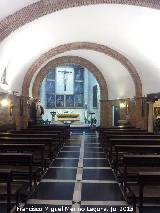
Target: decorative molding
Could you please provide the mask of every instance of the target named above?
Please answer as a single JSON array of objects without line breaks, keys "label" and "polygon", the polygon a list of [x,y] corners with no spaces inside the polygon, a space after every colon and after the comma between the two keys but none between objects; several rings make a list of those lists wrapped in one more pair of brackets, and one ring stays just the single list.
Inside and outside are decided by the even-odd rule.
[{"label": "decorative molding", "polygon": [[108,90],[106,82],[103,76],[100,71],[94,64],[87,60],[83,58],[76,56],[64,56],[52,60],[45,65],[38,73],[33,84],[32,92],[32,96],[39,99],[39,93],[41,84],[46,75],[48,74],[49,70],[55,67],[66,64],[67,63],[73,63],[78,64],[88,69],[95,77],[99,84],[100,88],[100,93],[102,98],[107,99],[108,99]]},{"label": "decorative molding", "polygon": [[135,87],[135,92],[137,97],[142,96],[142,86],[140,78],[136,69],[130,61],[124,56],[118,52],[106,46],[95,43],[85,42],[75,42],[73,43],[65,44],[54,48],[43,54],[34,62],[25,75],[22,87],[22,94],[27,97],[29,96],[29,90],[31,81],[37,70],[41,67],[48,61],[57,55],[63,53],[67,51],[82,49],[92,50],[95,51],[103,53],[117,60],[118,61],[126,68],[130,75],[133,80]]},{"label": "decorative molding", "polygon": [[12,32],[26,24],[31,22],[41,17],[67,8],[71,8],[85,6],[89,5],[106,4],[112,4],[131,5],[136,6],[147,7],[156,9],[160,9],[160,1],[156,0],[41,0],[37,2],[25,7],[11,15],[10,15],[3,19],[0,23],[0,41],[1,41],[11,34]]}]

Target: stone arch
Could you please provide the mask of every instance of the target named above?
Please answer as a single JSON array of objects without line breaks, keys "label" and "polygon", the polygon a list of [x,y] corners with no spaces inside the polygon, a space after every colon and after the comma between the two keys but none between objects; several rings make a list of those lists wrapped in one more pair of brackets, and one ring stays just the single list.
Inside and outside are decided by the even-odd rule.
[{"label": "stone arch", "polygon": [[84,6],[88,5],[105,4],[114,4],[131,5],[145,7],[147,7],[156,9],[160,9],[160,1],[154,0],[84,0],[54,0],[55,1],[48,0],[42,0],[25,7],[11,15],[3,19],[0,23],[0,41],[1,41],[6,38],[9,34],[22,26],[39,18],[45,15],[53,13],[64,9],[69,8]]},{"label": "stone arch", "polygon": [[106,82],[103,76],[100,71],[94,64],[87,60],[81,57],[75,56],[61,56],[63,57],[56,58],[48,62],[38,73],[33,84],[32,92],[32,96],[39,99],[39,93],[41,84],[44,78],[47,74],[49,70],[50,69],[54,67],[62,65],[68,63],[73,63],[81,65],[86,68],[94,75],[96,79],[99,84],[100,88],[101,99],[108,99],[108,90]]},{"label": "stone arch", "polygon": [[64,52],[73,50],[84,49],[91,50],[103,53],[115,59],[121,63],[128,71],[132,78],[135,86],[135,92],[137,97],[143,96],[142,95],[142,86],[140,78],[136,69],[128,59],[124,56],[118,52],[106,46],[95,43],[85,42],[76,42],[72,43],[61,45],[50,50],[39,57],[32,65],[26,74],[23,82],[22,89],[22,95],[26,96],[27,98],[29,95],[29,93],[30,83],[34,75],[39,68],[44,65],[46,61],[48,61],[55,56]]},{"label": "stone arch", "polygon": [[100,90],[100,125],[103,126],[107,126],[107,121],[108,121],[106,116],[104,116],[104,105],[105,103],[108,99],[108,90],[106,82],[101,72],[100,71],[94,64],[87,60],[81,57],[75,56],[61,56],[63,57],[56,58],[50,61],[44,66],[41,68],[36,77],[33,84],[32,93],[33,97],[39,99],[39,93],[41,84],[44,78],[47,74],[50,68],[51,68],[62,65],[68,63],[74,63],[79,64],[86,68],[94,75],[96,79],[99,84]]}]

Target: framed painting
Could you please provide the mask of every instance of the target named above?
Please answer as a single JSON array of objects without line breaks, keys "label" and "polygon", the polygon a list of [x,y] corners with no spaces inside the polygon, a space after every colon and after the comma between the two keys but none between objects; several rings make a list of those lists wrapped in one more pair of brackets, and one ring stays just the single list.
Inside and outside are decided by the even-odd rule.
[{"label": "framed painting", "polygon": [[64,95],[56,95],[56,107],[61,107],[59,108],[64,107]]},{"label": "framed painting", "polygon": [[75,82],[75,94],[83,94],[84,92],[84,83],[82,82]]},{"label": "framed painting", "polygon": [[157,116],[155,117],[160,116],[160,107],[154,107],[154,115]]},{"label": "framed painting", "polygon": [[50,79],[55,80],[55,70],[53,69],[54,70],[50,70],[47,75],[47,79]]},{"label": "framed painting", "polygon": [[83,81],[84,79],[84,68],[80,67],[79,67],[75,69],[75,80],[79,80]]},{"label": "framed painting", "polygon": [[96,85],[94,86],[93,87],[93,108],[97,108],[97,85]]},{"label": "framed painting", "polygon": [[55,81],[46,81],[46,92],[49,93],[55,93]]},{"label": "framed painting", "polygon": [[51,108],[55,107],[55,95],[53,95],[47,94],[46,99],[46,106],[47,108]]},{"label": "framed painting", "polygon": [[74,107],[74,95],[66,95],[66,107]]},{"label": "framed painting", "polygon": [[75,96],[75,107],[83,107],[84,103],[84,99],[83,94],[78,94],[76,95]]}]

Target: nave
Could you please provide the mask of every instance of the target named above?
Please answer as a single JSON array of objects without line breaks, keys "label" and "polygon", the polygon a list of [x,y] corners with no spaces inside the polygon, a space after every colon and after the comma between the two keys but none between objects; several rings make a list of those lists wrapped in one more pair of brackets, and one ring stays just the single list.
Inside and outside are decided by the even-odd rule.
[{"label": "nave", "polygon": [[[116,208],[116,212],[122,212],[119,210],[128,204],[124,201],[121,191],[110,166],[108,162],[101,146],[95,134],[91,132],[83,132],[77,131],[72,133],[70,140],[64,147],[61,151],[57,158],[53,162],[41,181],[37,189],[24,207],[26,211],[30,208],[43,208],[43,212],[49,212],[54,209],[55,212],[81,212],[77,209],[82,207],[81,211],[84,212],[95,212],[90,209],[95,208],[101,212],[111,212],[111,208]],[[68,210],[66,211],[65,206]],[[71,207],[71,211],[69,210]]]}]

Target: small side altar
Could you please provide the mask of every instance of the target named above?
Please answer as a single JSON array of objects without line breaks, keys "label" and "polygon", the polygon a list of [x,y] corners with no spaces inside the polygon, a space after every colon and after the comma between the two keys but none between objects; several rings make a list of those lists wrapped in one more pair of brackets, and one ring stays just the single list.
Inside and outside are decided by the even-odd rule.
[{"label": "small side altar", "polygon": [[63,123],[68,122],[72,123],[78,121],[80,121],[80,117],[79,119],[80,115],[81,114],[67,114],[69,113],[65,114],[61,113],[63,114],[58,114],[56,115],[58,119],[58,121],[63,122]]}]

